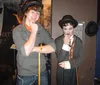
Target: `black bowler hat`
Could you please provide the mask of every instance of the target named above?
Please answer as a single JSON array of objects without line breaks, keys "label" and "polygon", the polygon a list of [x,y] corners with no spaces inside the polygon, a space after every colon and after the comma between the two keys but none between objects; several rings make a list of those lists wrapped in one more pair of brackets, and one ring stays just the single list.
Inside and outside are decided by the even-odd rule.
[{"label": "black bowler hat", "polygon": [[60,27],[63,28],[63,26],[67,23],[71,23],[73,25],[74,29],[78,24],[77,20],[76,20],[70,15],[64,15],[66,16],[62,16],[64,17],[58,22]]},{"label": "black bowler hat", "polygon": [[43,5],[41,1],[37,0],[27,0],[22,7],[22,11],[23,13],[31,6],[37,6],[41,7],[42,10],[43,6]]},{"label": "black bowler hat", "polygon": [[85,33],[89,36],[91,37],[97,34],[98,30],[98,26],[96,22],[95,21],[92,21],[88,22],[88,23],[85,29]]}]

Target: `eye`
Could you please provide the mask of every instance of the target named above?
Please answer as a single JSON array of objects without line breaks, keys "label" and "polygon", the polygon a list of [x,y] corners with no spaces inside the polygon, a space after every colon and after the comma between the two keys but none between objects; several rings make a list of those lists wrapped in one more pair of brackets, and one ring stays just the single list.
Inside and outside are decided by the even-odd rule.
[{"label": "eye", "polygon": [[35,13],[33,10],[31,13]]},{"label": "eye", "polygon": [[63,30],[68,30],[65,28],[63,28]]},{"label": "eye", "polygon": [[69,30],[72,30],[74,28],[69,28]]},{"label": "eye", "polygon": [[36,13],[40,15],[40,12],[38,12]]}]

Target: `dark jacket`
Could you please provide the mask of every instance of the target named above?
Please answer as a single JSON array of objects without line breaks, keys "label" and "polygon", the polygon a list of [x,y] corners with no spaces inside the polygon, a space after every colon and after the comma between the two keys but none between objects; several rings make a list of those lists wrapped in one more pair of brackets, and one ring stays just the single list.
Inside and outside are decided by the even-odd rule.
[{"label": "dark jacket", "polygon": [[[63,41],[64,35],[63,35],[59,36],[59,37],[55,39],[56,45],[56,54],[58,61],[58,63],[63,61],[67,61],[68,60],[69,61],[71,65],[71,69],[69,70],[70,69],[65,69],[61,68],[58,64],[57,69],[57,85],[77,85],[75,84],[76,76],[76,68],[79,67],[79,66],[81,63],[83,59],[83,45],[82,40],[78,37],[74,35],[75,42],[74,47],[73,54],[73,58],[69,60],[69,52],[62,49],[63,43]],[[74,82],[73,83],[73,84],[70,83]]]}]

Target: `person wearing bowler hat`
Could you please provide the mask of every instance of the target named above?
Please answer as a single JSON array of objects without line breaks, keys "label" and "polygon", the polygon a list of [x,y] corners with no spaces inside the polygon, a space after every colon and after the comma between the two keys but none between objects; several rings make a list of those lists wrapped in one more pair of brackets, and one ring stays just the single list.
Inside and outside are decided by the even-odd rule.
[{"label": "person wearing bowler hat", "polygon": [[[24,16],[23,17],[22,24],[21,24],[17,26],[13,29],[13,39],[16,46],[17,52],[17,65],[18,73],[17,78],[16,85],[37,85],[38,75],[38,53],[41,53],[40,58],[41,63],[40,68],[40,74],[41,72],[40,79],[41,77],[40,81],[40,85],[48,85],[48,77],[46,69],[46,62],[44,53],[48,53],[55,52],[56,48],[55,42],[51,37],[49,33],[48,33],[46,29],[44,29],[38,21],[40,14],[42,10],[43,6],[41,2],[37,0],[29,0],[25,2],[22,7],[22,11]],[[39,44],[41,43],[45,43],[45,45],[40,47]]]},{"label": "person wearing bowler hat", "polygon": [[57,85],[78,85],[78,78],[77,69],[81,63],[83,59],[83,44],[81,39],[75,35],[73,33],[75,28],[77,27],[78,23],[76,19],[75,19],[70,15],[65,15],[59,22],[59,26],[60,26],[63,32],[64,33],[55,39],[56,47],[56,55],[58,60],[57,67],[57,75],[56,77]]}]

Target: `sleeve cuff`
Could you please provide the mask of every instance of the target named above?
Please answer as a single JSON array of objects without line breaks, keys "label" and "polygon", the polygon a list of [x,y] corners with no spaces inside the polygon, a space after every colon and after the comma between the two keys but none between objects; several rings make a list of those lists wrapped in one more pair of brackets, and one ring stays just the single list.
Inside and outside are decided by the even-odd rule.
[{"label": "sleeve cuff", "polygon": [[63,44],[62,49],[66,51],[70,51],[70,47],[71,48],[69,45],[65,44]]},{"label": "sleeve cuff", "polygon": [[64,68],[67,69],[71,69],[71,65],[69,61],[66,61],[64,62],[65,66]]}]

